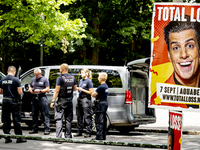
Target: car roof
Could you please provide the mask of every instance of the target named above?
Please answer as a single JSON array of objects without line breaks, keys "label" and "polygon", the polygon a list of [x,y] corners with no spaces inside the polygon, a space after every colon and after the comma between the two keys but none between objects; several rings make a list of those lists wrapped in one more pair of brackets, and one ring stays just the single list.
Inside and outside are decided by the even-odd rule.
[{"label": "car roof", "polygon": [[[111,70],[123,71],[128,68],[126,67],[128,66],[111,66],[95,65],[69,65],[69,70],[70,68],[77,69],[87,68],[90,69],[102,69],[107,70],[105,69]],[[44,69],[60,69],[60,65],[53,65],[49,66],[40,66],[32,68],[23,73],[24,74],[20,75],[20,78],[25,74],[28,72],[29,72],[29,70],[33,70],[37,68]]]},{"label": "car roof", "polygon": [[127,66],[138,67],[147,67],[148,69],[150,62],[150,58],[142,58],[144,59],[139,59],[132,61],[127,64]]},{"label": "car roof", "polygon": [[3,74],[0,70],[0,75],[5,77],[7,75]]},{"label": "car roof", "polygon": [[[125,68],[127,67],[125,66],[108,66],[104,65],[106,66],[102,65],[69,65],[69,69],[72,68],[81,68],[96,69],[115,69],[120,68],[118,69],[122,68],[120,69]],[[54,65],[52,66],[41,66],[33,68],[33,69],[40,68],[60,68],[60,65]]]}]

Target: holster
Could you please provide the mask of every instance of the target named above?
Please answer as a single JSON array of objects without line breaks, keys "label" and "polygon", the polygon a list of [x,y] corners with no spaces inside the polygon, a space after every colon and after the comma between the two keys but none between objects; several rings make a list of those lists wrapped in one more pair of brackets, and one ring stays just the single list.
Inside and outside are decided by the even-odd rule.
[{"label": "holster", "polygon": [[57,113],[58,112],[62,111],[61,110],[61,104],[58,104],[56,101],[55,105]]},{"label": "holster", "polygon": [[64,109],[61,108],[61,104],[58,104],[56,101],[55,105],[55,109],[56,109],[54,117],[54,120],[59,120],[63,117],[62,116]]},{"label": "holster", "polygon": [[87,94],[88,95],[79,96],[79,98],[87,98],[87,99],[91,100],[91,95]]},{"label": "holster", "polygon": [[41,100],[39,98],[39,95],[34,95],[33,97],[33,101],[37,102],[37,101]]},{"label": "holster", "polygon": [[17,105],[15,109],[17,110],[15,111],[21,111],[22,103],[21,99],[20,98],[18,99],[14,99],[14,102],[17,102]]},{"label": "holster", "polygon": [[95,107],[99,104],[100,100],[95,100],[94,99],[93,104],[92,106],[93,110],[95,110]]}]

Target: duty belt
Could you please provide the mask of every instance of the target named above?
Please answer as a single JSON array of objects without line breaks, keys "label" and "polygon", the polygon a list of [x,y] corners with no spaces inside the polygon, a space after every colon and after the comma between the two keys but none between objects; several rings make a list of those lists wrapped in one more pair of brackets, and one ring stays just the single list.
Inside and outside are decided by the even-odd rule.
[{"label": "duty belt", "polygon": [[86,95],[79,95],[79,98],[86,98],[88,96]]},{"label": "duty belt", "polygon": [[3,99],[15,101],[17,99],[7,97],[3,97]]},{"label": "duty belt", "polygon": [[99,99],[97,100],[104,101],[108,101],[105,99]]},{"label": "duty belt", "polygon": [[64,101],[72,101],[72,98],[70,97],[66,98],[60,97],[58,99],[59,102]]},{"label": "duty belt", "polygon": [[39,94],[37,95],[35,94],[32,96],[37,97],[42,97],[46,95],[44,94]]}]

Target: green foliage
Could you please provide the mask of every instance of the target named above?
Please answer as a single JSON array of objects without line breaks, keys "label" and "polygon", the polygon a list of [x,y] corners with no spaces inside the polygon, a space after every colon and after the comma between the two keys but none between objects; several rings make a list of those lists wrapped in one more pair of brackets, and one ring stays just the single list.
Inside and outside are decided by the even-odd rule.
[{"label": "green foliage", "polygon": [[4,0],[0,3],[2,7],[7,7],[7,9],[2,10],[0,14],[1,23],[0,28],[0,35],[3,32],[7,32],[8,28],[13,29],[17,32],[22,33],[26,33],[30,36],[26,40],[26,42],[30,42],[36,44],[40,43],[40,38],[42,35],[45,39],[44,44],[49,47],[56,45],[57,42],[62,40],[65,37],[67,41],[68,41],[74,38],[81,39],[79,38],[87,37],[83,34],[87,25],[85,18],[80,19],[76,19],[70,20],[69,17],[69,13],[65,12],[66,13],[60,13],[60,5],[69,5],[74,1],[70,0],[25,0]]},{"label": "green foliage", "polygon": [[80,59],[76,59],[73,61],[73,65],[88,65],[92,64],[92,61],[88,59],[84,58],[83,61],[78,60]]},{"label": "green foliage", "polygon": [[[0,3],[0,55],[7,54],[3,63],[9,62],[26,65],[27,69],[40,65],[39,64],[40,37],[43,36],[44,48],[44,65],[51,65],[60,64],[64,62],[71,64],[94,64],[92,57],[94,53],[98,53],[99,65],[124,65],[124,63],[139,58],[148,57],[150,54],[150,45],[151,25],[153,6],[154,0],[147,0],[143,1],[137,0],[114,0],[110,1],[102,0],[92,0],[88,1],[84,0],[2,0]],[[159,2],[162,0],[157,0],[155,1]],[[28,42],[34,44],[26,44]]]}]

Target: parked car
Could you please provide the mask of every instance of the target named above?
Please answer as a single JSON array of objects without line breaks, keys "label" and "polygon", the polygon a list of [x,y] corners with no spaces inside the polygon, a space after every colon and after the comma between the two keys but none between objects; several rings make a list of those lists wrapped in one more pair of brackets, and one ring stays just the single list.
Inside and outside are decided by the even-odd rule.
[{"label": "parked car", "polygon": [[[0,127],[0,129],[3,125],[3,124],[1,120],[2,108],[0,104]],[[0,82],[2,78],[6,76],[1,72],[0,73]],[[0,95],[0,103],[1,105],[2,103],[3,95],[1,93]]]},{"label": "parked car", "polygon": [[[149,63],[150,61],[148,57],[144,59],[138,60],[130,62],[127,66],[110,66],[88,65],[69,65],[69,73],[75,77],[78,83],[81,78],[81,68],[89,68],[92,72],[92,79],[94,87],[94,90],[100,85],[98,81],[98,72],[106,72],[108,75],[107,83],[109,87],[108,101],[107,120],[107,127],[111,127],[116,129],[122,132],[128,132],[132,130],[142,124],[156,123],[155,113],[153,108],[148,108],[148,79]],[[24,93],[22,101],[22,122],[24,122],[31,127],[32,122],[31,111],[31,95],[28,90],[31,80],[34,76],[34,67],[20,76],[21,84],[22,84]],[[60,66],[43,66],[39,67],[42,71],[42,75],[49,79],[50,85],[50,90],[47,94],[49,106],[53,97],[54,89],[55,91],[56,81],[57,78],[60,74]],[[77,91],[74,91],[73,96],[73,120],[72,122],[75,126],[77,123],[76,109],[77,99]],[[49,110],[51,123],[55,123],[54,120],[54,109],[49,107]],[[91,99],[94,101],[94,98]]]}]

